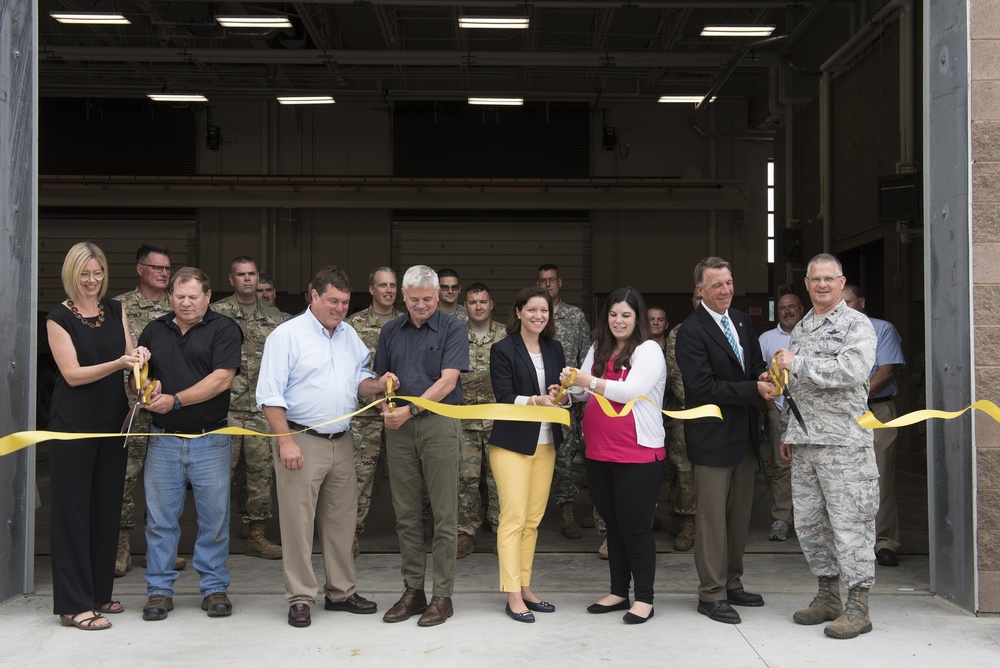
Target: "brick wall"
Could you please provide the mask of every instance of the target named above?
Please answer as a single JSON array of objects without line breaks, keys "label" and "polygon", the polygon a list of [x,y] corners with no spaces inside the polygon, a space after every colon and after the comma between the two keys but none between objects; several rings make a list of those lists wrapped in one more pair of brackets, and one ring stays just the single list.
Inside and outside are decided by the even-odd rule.
[{"label": "brick wall", "polygon": [[[973,309],[975,352],[975,390],[977,399],[989,399],[1000,404],[1000,0],[973,0],[970,5],[971,68],[972,220],[973,257]],[[992,613],[1000,612],[1000,424],[982,414],[976,417],[975,445],[978,517],[977,530],[979,589],[978,611]]]}]

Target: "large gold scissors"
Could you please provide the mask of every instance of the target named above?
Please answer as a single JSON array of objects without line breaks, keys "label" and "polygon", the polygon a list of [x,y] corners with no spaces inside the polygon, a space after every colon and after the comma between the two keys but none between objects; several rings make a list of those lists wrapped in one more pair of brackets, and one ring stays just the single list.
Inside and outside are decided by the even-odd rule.
[{"label": "large gold scissors", "polygon": [[775,390],[770,396],[773,398],[783,396],[797,421],[804,433],[808,434],[808,430],[800,411],[791,395],[788,389],[789,375],[788,370],[783,370],[778,367],[778,353],[775,353],[772,358],[770,367],[768,373],[775,386]]}]

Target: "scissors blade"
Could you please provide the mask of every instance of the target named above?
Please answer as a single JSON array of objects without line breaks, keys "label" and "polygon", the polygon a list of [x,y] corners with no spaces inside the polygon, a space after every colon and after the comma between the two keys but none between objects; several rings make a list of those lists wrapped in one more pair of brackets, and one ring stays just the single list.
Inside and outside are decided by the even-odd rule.
[{"label": "scissors blade", "polygon": [[800,411],[786,386],[783,392],[785,399],[795,418],[805,434],[808,434],[808,430]]},{"label": "scissors blade", "polygon": [[121,434],[125,436],[126,441],[129,436],[141,404],[141,399],[137,399],[137,400],[127,415],[122,425]]}]

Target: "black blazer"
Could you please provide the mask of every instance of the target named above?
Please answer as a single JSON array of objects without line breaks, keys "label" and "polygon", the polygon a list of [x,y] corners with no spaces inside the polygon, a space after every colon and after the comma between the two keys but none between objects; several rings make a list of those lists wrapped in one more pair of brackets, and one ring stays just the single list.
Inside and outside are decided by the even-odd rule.
[{"label": "black blazer", "polygon": [[746,371],[741,367],[735,352],[722,331],[704,306],[700,306],[684,322],[677,335],[676,348],[677,363],[682,375],[687,409],[709,403],[719,405],[724,421],[711,418],[684,421],[687,455],[692,464],[712,466],[735,466],[742,461],[750,444],[758,452],[760,438],[758,424],[756,379],[765,369],[757,336],[753,330],[749,316],[733,309],[728,310],[731,326],[743,349]]},{"label": "black blazer", "polygon": [[[559,383],[559,376],[566,363],[562,345],[556,340],[540,338],[540,345],[545,373],[545,387],[539,388],[536,371],[520,333],[515,333],[493,344],[490,350],[490,376],[495,397],[498,403],[513,403],[518,395],[529,396],[547,394],[546,386]],[[497,420],[493,424],[490,440],[492,445],[530,456],[535,453],[540,427],[539,423]],[[563,440],[561,426],[553,423],[552,430],[554,444],[557,449]]]}]

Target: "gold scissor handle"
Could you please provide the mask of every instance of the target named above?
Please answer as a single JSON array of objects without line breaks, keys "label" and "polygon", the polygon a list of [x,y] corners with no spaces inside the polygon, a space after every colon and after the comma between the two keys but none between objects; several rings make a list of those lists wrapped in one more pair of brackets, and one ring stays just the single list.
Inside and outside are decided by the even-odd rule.
[{"label": "gold scissor handle", "polygon": [[573,385],[578,373],[576,369],[572,369],[568,378],[561,384],[556,396],[553,400],[553,404],[560,405],[564,403],[568,389]]},{"label": "gold scissor handle", "polygon": [[768,369],[768,373],[775,386],[775,391],[768,395],[772,398],[776,398],[782,395],[784,389],[788,383],[788,370],[781,370],[778,366],[778,354],[777,352],[772,356],[771,365]]},{"label": "gold scissor handle", "polygon": [[[141,366],[138,362],[134,364],[133,373],[136,379],[136,383],[139,399],[143,405],[149,405],[151,402],[151,394],[154,388],[156,381],[149,378],[149,370],[148,363],[143,363]],[[148,379],[150,381],[148,386],[144,388],[143,386]]]},{"label": "gold scissor handle", "polygon": [[393,381],[391,377],[386,379],[387,388],[386,389],[386,405],[387,409],[391,411],[396,409],[396,405],[393,399],[394,394],[393,389]]}]

